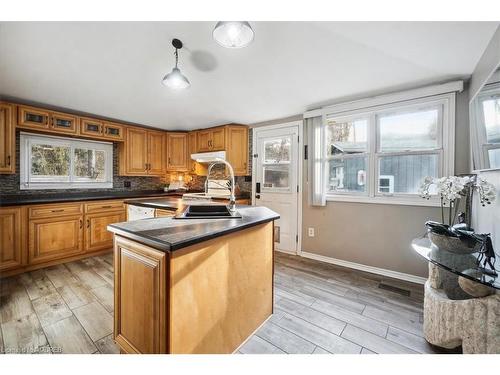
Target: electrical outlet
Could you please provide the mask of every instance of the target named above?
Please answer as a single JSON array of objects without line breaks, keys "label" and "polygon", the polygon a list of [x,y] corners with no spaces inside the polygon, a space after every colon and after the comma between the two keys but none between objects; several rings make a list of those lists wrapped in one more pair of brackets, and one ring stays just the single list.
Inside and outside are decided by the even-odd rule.
[{"label": "electrical outlet", "polygon": [[125,182],[124,180],[124,187],[129,188],[131,187],[131,181],[126,180]]},{"label": "electrical outlet", "polygon": [[313,227],[309,227],[308,230],[308,236],[310,237],[314,237],[315,235],[315,229]]}]

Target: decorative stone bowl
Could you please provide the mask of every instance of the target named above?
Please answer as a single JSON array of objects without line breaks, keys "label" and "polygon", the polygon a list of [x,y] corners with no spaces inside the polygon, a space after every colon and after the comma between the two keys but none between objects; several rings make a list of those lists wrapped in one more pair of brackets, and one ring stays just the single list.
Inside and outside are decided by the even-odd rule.
[{"label": "decorative stone bowl", "polygon": [[439,234],[429,231],[428,234],[430,240],[438,249],[447,251],[451,253],[464,255],[467,254],[471,254],[478,251],[480,244],[473,240],[463,240],[457,237]]}]

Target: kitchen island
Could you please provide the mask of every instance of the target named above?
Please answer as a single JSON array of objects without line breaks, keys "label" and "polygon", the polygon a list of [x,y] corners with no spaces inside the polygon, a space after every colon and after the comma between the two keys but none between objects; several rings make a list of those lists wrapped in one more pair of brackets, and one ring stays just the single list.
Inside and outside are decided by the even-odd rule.
[{"label": "kitchen island", "polygon": [[238,206],[239,219],[195,219],[155,218],[108,225],[108,230],[114,233],[115,291],[114,338],[123,353],[232,353],[273,314],[273,245],[274,221],[280,216],[265,207]]}]

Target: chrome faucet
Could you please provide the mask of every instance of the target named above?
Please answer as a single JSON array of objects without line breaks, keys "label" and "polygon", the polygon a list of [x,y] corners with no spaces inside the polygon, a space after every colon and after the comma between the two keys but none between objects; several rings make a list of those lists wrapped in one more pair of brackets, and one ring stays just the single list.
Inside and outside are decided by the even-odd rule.
[{"label": "chrome faucet", "polygon": [[223,164],[228,167],[230,175],[231,180],[230,199],[229,205],[229,209],[232,213],[236,211],[235,188],[235,179],[234,172],[233,168],[230,163],[223,159],[216,158],[209,166],[207,172],[207,177],[205,183],[205,193],[208,193],[208,183],[211,171],[214,166],[218,164]]}]

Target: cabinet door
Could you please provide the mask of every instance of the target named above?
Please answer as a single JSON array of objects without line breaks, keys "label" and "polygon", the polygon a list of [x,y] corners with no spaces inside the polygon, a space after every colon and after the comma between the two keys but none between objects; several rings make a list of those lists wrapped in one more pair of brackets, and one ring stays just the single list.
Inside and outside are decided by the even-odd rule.
[{"label": "cabinet door", "polygon": [[122,238],[117,236],[115,241],[114,254],[115,275],[114,290],[115,295],[114,326],[114,338],[122,350],[127,353],[140,353],[159,354],[167,352],[167,334],[168,324],[166,312],[167,304],[166,294],[167,288],[167,277],[166,269],[167,257],[166,253],[157,251],[148,247]]},{"label": "cabinet door", "polygon": [[102,137],[103,131],[103,122],[99,120],[90,118],[80,118],[80,134],[92,137]]},{"label": "cabinet door", "polygon": [[240,127],[235,127],[229,126],[226,128],[227,136],[227,144],[226,153],[228,162],[232,165],[235,175],[242,176],[248,175],[248,159],[249,153],[248,146],[249,148],[248,139],[248,128],[242,126]]},{"label": "cabinet door", "polygon": [[167,156],[167,171],[185,171],[188,169],[187,160],[187,133],[167,133]]},{"label": "cabinet door", "polygon": [[139,128],[127,128],[127,135],[125,144],[126,154],[126,173],[132,175],[146,175],[147,173],[146,165],[148,162],[148,142],[147,131]]},{"label": "cabinet door", "polygon": [[15,208],[0,208],[0,271],[4,271],[24,265],[26,257],[24,253],[25,245],[25,216],[23,213],[23,208],[13,207]]},{"label": "cabinet door", "polygon": [[86,227],[85,232],[85,251],[89,252],[106,249],[112,249],[113,245],[113,234],[107,230],[107,226],[110,224],[126,221],[126,216],[125,211],[118,211],[116,212],[107,212],[95,214],[89,214],[85,216]]},{"label": "cabinet door", "polygon": [[148,132],[148,161],[147,170],[148,174],[153,175],[163,175],[165,172],[166,156],[165,147],[166,149],[165,133],[159,132]]},{"label": "cabinet door", "polygon": [[23,105],[18,105],[18,111],[17,126],[26,128],[42,130],[49,130],[49,124],[50,112],[45,110]]},{"label": "cabinet door", "polygon": [[5,103],[0,103],[0,174],[10,174],[15,173],[15,132],[13,120],[13,106]]},{"label": "cabinet door", "polygon": [[225,150],[225,129],[223,128],[212,129],[210,147],[212,151],[220,151]]},{"label": "cabinet door", "polygon": [[64,258],[70,256],[80,254],[84,252],[83,243],[83,216],[79,215],[78,216],[56,217],[52,217],[40,219],[31,219],[29,223],[29,264],[35,264]]},{"label": "cabinet door", "polygon": [[193,131],[188,133],[188,163],[189,171],[191,172],[195,172],[196,170],[196,161],[192,160],[190,155],[198,152],[197,143],[197,132]]},{"label": "cabinet door", "polygon": [[198,139],[197,146],[198,152],[207,152],[211,150],[210,145],[212,132],[210,130],[207,130],[203,131],[198,131],[197,134],[197,141]]},{"label": "cabinet door", "polygon": [[104,122],[103,138],[111,140],[119,141],[123,141],[124,137],[124,126],[123,126],[119,124],[108,122]]},{"label": "cabinet door", "polygon": [[77,134],[78,130],[78,118],[79,117],[63,113],[55,112],[51,112],[50,128],[58,133]]}]

